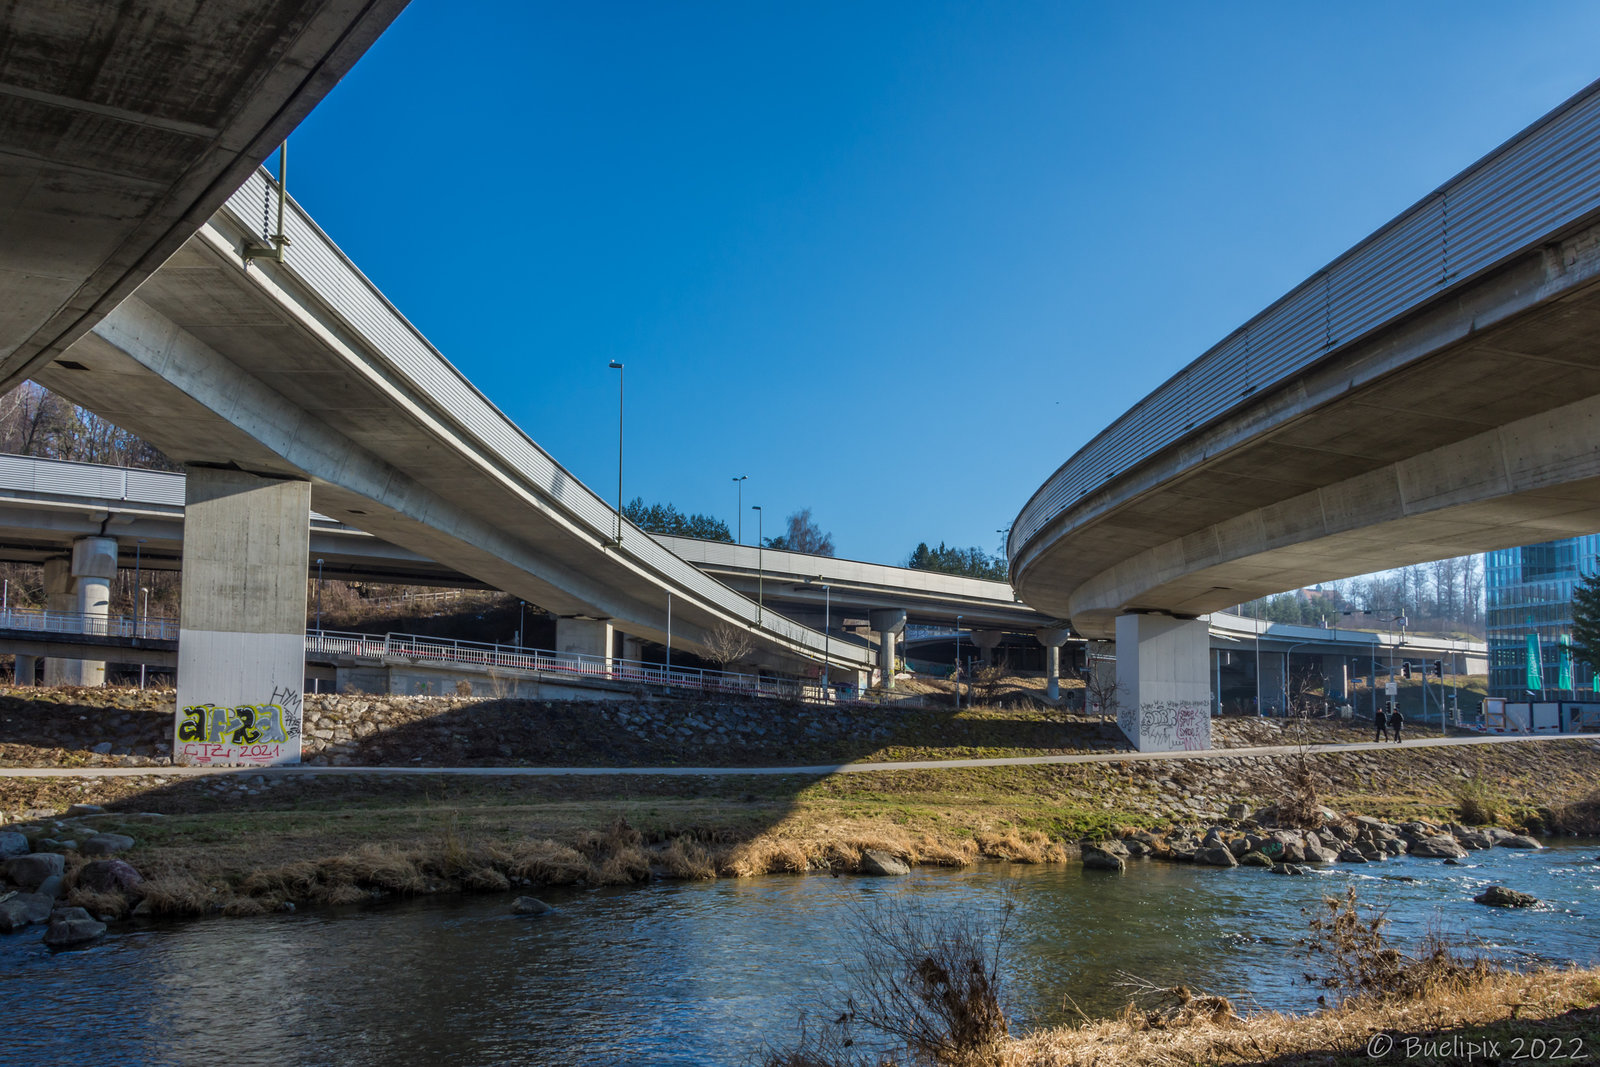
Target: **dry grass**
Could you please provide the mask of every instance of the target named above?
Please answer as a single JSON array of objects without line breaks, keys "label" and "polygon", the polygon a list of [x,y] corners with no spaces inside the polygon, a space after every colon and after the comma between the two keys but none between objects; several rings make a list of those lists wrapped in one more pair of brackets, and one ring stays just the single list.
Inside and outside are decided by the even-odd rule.
[{"label": "dry grass", "polygon": [[1185,1067],[1197,1063],[1339,1064],[1367,1063],[1366,1043],[1377,1034],[1423,1035],[1482,1034],[1513,1018],[1516,1034],[1527,1038],[1541,1032],[1592,1034],[1600,1019],[1594,1012],[1600,1001],[1600,972],[1590,970],[1492,974],[1467,983],[1431,988],[1414,997],[1368,996],[1354,998],[1333,1009],[1309,1015],[1262,1013],[1243,1019],[1201,1011],[1152,1023],[1142,1013],[1033,1034],[1013,1042],[993,1061],[996,1067],[1120,1067]]},{"label": "dry grass", "polygon": [[1048,862],[1063,862],[1069,858],[1069,852],[1063,844],[1051,840],[1048,835],[1036,830],[1015,831],[1011,830],[1001,833],[980,833],[977,837],[977,845],[983,856],[994,859],[1033,864]]},{"label": "dry grass", "polygon": [[125,917],[131,909],[130,902],[123,894],[115,892],[103,892],[80,886],[72,890],[67,899],[68,906],[82,907],[91,915],[99,918],[108,915],[119,919]]},{"label": "dry grass", "polygon": [[691,838],[685,835],[676,838],[658,855],[658,861],[666,877],[681,880],[714,880],[717,876],[717,868],[710,854]]}]

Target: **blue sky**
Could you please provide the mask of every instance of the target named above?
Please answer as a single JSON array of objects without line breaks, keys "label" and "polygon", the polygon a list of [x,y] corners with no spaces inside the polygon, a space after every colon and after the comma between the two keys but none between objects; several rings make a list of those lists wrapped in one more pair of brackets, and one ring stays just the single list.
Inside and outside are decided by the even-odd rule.
[{"label": "blue sky", "polygon": [[290,192],[443,353],[557,460],[609,500],[616,492],[617,359],[627,365],[625,493],[736,521],[735,475],[744,474],[745,540],[759,503],[770,521],[807,506],[845,557],[899,563],[920,540],[998,549],[999,534],[1045,477],[1127,407],[1310,273],[1599,75],[1600,5],[1580,3],[1127,4],[1019,3],[413,3],[291,138]]}]

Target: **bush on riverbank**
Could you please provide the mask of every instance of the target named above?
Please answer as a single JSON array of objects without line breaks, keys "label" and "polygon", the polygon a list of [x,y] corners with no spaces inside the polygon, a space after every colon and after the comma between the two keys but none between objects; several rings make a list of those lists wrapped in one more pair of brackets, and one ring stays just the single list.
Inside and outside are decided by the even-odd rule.
[{"label": "bush on riverbank", "polygon": [[1600,788],[1584,797],[1551,810],[1543,820],[1547,829],[1552,832],[1592,836],[1600,836]]}]

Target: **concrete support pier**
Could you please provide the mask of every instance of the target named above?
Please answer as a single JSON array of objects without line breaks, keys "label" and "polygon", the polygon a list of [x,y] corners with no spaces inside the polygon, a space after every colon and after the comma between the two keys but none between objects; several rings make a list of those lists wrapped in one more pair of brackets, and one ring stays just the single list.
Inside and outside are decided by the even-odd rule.
[{"label": "concrete support pier", "polygon": [[1049,700],[1057,702],[1060,698],[1060,656],[1062,645],[1069,639],[1071,632],[1069,628],[1047,628],[1036,631],[1036,638],[1045,649],[1046,657],[1047,688],[1046,695]]},{"label": "concrete support pier", "polygon": [[999,646],[1003,638],[1003,632],[996,630],[975,630],[970,634],[973,644],[983,653],[985,666],[993,666],[995,662],[994,650]]},{"label": "concrete support pier", "polygon": [[1210,748],[1210,710],[1211,706],[1209,628],[1207,619],[1179,619],[1160,614],[1121,615],[1117,621],[1117,723],[1138,751],[1200,750]]},{"label": "concrete support pier", "polygon": [[270,764],[299,762],[305,658],[304,643],[308,581],[310,483],[270,478],[233,470],[189,466],[186,479],[175,760],[187,764]]},{"label": "concrete support pier", "polygon": [[869,621],[871,629],[880,634],[880,666],[883,688],[894,688],[894,680],[896,657],[896,638],[905,628],[907,616],[904,609],[874,609],[869,612]]},{"label": "concrete support pier", "polygon": [[576,617],[564,617],[556,619],[556,636],[555,647],[557,651],[599,657],[605,661],[605,668],[609,670],[614,651],[614,628],[610,621]]},{"label": "concrete support pier", "polygon": [[[110,584],[117,571],[118,547],[115,539],[107,537],[84,537],[74,541],[71,557],[48,560],[43,568],[48,611],[82,616],[83,633],[104,633],[110,605]],[[45,679],[47,685],[101,686],[105,684],[105,661],[51,658],[46,660]]]},{"label": "concrete support pier", "polygon": [[14,673],[14,684],[20,686],[33,686],[37,683],[38,661],[37,656],[17,654],[15,658]]}]

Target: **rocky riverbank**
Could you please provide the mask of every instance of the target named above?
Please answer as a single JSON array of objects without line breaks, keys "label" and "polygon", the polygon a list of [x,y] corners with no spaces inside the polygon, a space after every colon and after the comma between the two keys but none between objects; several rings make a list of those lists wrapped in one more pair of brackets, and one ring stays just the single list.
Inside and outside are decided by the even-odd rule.
[{"label": "rocky riverbank", "polygon": [[[302,757],[312,766],[647,766],[693,765],[726,766],[1068,754],[1127,750],[1126,740],[1109,721],[1041,707],[950,709],[889,705],[818,706],[754,700],[654,699],[558,702],[447,696],[373,696],[358,694],[306,694]],[[172,690],[33,688],[0,689],[0,766],[162,767],[170,765],[175,695]],[[1337,720],[1228,719],[1213,723],[1213,744],[1220,748],[1369,741],[1370,726]],[[1418,726],[1412,738],[1438,735]]]}]

